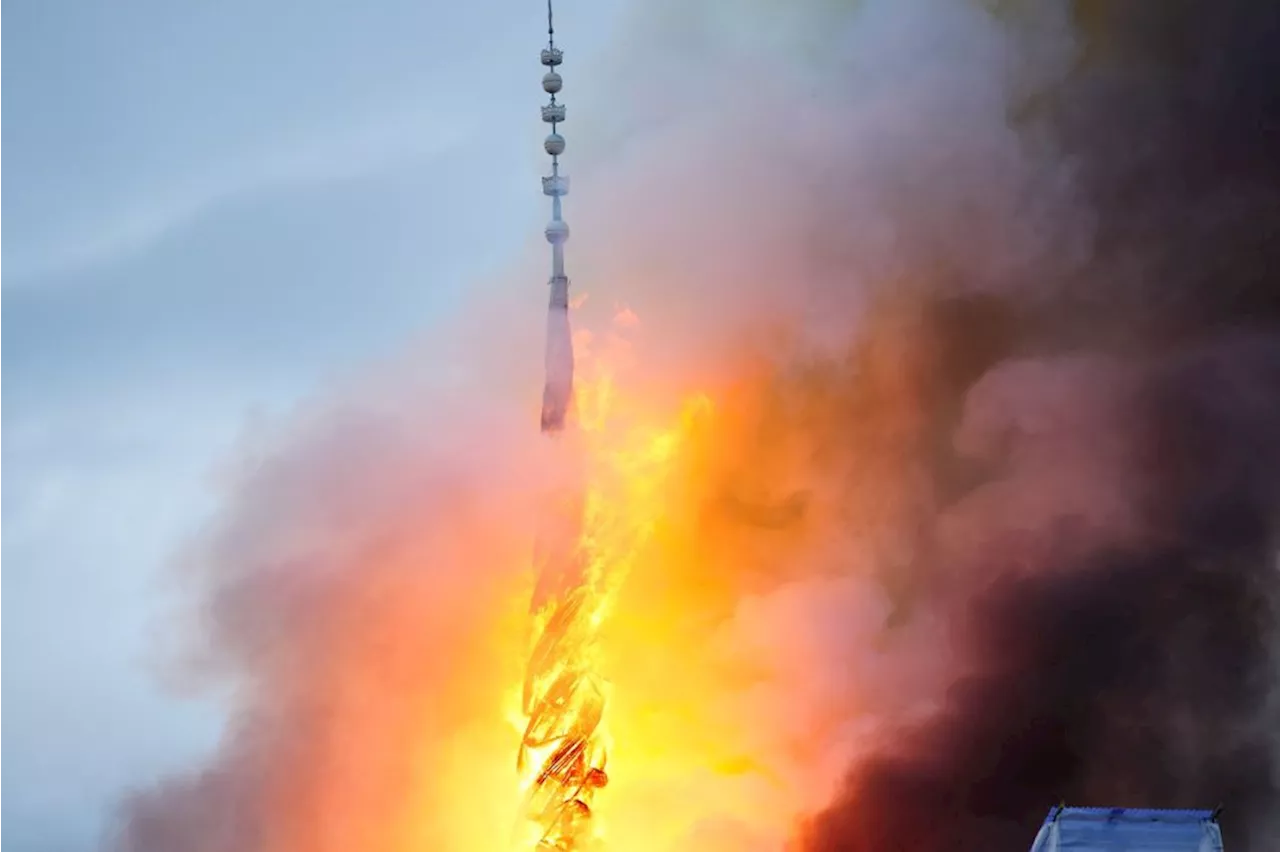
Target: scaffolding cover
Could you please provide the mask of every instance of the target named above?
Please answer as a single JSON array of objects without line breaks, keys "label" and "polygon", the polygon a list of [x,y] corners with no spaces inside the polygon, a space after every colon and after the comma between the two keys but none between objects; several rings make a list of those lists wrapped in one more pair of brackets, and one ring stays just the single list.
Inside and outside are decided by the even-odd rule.
[{"label": "scaffolding cover", "polygon": [[1050,810],[1030,852],[1224,852],[1215,810],[1170,810],[1115,808],[1076,808],[1061,806]]}]

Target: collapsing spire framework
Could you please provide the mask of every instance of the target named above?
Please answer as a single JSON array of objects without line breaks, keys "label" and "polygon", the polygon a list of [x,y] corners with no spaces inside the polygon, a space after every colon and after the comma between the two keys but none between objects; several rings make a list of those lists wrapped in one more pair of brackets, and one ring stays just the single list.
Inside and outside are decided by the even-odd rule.
[{"label": "collapsing spire framework", "polygon": [[[584,505],[581,490],[574,486],[551,500],[534,549],[536,583],[531,603],[532,641],[521,690],[523,732],[516,763],[524,786],[523,829],[517,840],[518,852],[541,850],[582,852],[595,842],[592,803],[596,791],[607,783],[602,725],[605,706],[605,685],[595,666],[594,644],[604,598],[600,570],[589,570],[582,543]],[[552,216],[544,231],[552,252],[541,426],[543,433],[555,437],[565,429],[573,400],[574,360],[568,317],[568,281],[564,266],[564,245],[569,233],[560,208],[569,186],[558,161],[566,145],[557,128],[565,117],[565,107],[555,99],[564,84],[558,70],[564,55],[555,45],[551,4],[548,0],[548,42],[540,57],[546,69],[541,83],[550,100],[541,109],[542,120],[551,126],[543,145],[551,160],[551,175],[542,178],[543,193],[551,198]]]}]

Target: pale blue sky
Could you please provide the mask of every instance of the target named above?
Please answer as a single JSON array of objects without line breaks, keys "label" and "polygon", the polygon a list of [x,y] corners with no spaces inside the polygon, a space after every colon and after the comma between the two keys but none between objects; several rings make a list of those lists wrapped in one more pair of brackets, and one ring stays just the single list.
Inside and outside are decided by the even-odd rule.
[{"label": "pale blue sky", "polygon": [[[454,293],[510,261],[542,224],[538,50],[544,37],[544,7],[536,0],[490,0],[451,7],[423,0],[353,3],[334,0],[227,0],[223,2],[16,0],[7,4],[3,44],[3,140],[9,166],[3,202],[3,379],[9,395],[3,425],[4,690],[10,705],[4,732],[3,820],[12,851],[93,849],[120,793],[188,763],[213,744],[221,719],[215,706],[176,699],[161,689],[151,664],[162,656],[163,566],[215,505],[209,477],[256,413],[276,414],[340,374],[399,347],[445,315]],[[558,0],[562,40],[576,59],[605,48],[621,0]]]}]

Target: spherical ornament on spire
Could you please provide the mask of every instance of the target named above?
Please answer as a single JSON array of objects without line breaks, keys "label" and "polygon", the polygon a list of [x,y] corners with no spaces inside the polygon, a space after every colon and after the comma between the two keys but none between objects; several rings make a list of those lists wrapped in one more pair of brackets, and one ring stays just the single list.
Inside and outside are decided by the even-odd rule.
[{"label": "spherical ornament on spire", "polygon": [[565,141],[564,137],[554,132],[547,136],[544,142],[544,148],[547,153],[552,156],[559,156],[565,151]]},{"label": "spherical ornament on spire", "polygon": [[562,244],[569,238],[569,228],[566,222],[558,219],[554,219],[546,225],[545,234],[546,240],[553,245]]},{"label": "spherical ornament on spire", "polygon": [[561,91],[563,85],[563,81],[561,75],[554,71],[549,71],[542,79],[542,86],[545,92],[551,94],[555,94]]}]

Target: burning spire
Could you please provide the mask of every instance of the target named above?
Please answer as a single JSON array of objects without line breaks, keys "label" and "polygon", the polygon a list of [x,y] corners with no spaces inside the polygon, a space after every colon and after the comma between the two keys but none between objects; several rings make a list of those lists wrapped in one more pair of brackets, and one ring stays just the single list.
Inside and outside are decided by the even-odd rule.
[{"label": "burning spire", "polygon": [[[595,638],[606,596],[600,566],[583,548],[584,502],[578,490],[552,500],[535,548],[536,585],[531,602],[532,645],[520,694],[524,729],[516,761],[524,788],[523,824],[529,828],[518,837],[519,850],[581,851],[594,841],[591,804],[596,790],[606,784],[605,753],[601,726],[605,705],[605,683],[596,669]],[[573,394],[574,357],[568,319],[568,279],[565,273],[563,247],[569,232],[561,214],[561,200],[569,190],[558,163],[566,142],[556,130],[565,117],[565,107],[555,99],[564,84],[558,70],[564,55],[555,45],[551,0],[547,0],[548,42],[540,61],[547,69],[541,83],[550,100],[541,110],[542,120],[551,126],[543,146],[551,158],[551,175],[542,178],[543,192],[552,199],[552,215],[544,233],[553,250],[545,359],[546,373],[541,419],[542,433],[555,437],[565,429]]]},{"label": "burning spire", "polygon": [[550,132],[544,141],[544,148],[551,157],[551,175],[542,178],[543,193],[552,199],[552,217],[545,230],[546,239],[552,245],[552,269],[548,312],[545,360],[546,374],[541,419],[541,431],[551,433],[562,431],[572,397],[574,361],[568,318],[568,280],[564,267],[564,245],[569,235],[569,229],[561,214],[562,199],[568,192],[568,178],[560,173],[559,158],[565,148],[565,139],[558,131],[558,126],[566,117],[565,106],[555,99],[564,84],[558,70],[564,55],[555,45],[552,6],[549,0],[547,6],[548,30],[548,43],[541,53],[541,64],[547,68],[542,80],[543,89],[549,96],[549,102],[541,107],[542,120],[550,125]]}]

